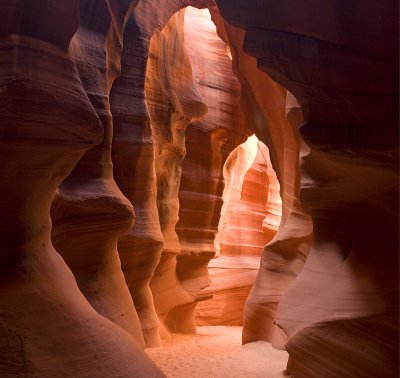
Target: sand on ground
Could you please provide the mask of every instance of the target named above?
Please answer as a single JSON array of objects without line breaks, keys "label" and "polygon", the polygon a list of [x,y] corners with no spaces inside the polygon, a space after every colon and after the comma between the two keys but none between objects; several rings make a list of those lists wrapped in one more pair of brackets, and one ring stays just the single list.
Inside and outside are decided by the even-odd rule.
[{"label": "sand on ground", "polygon": [[288,352],[274,349],[269,343],[261,341],[251,343],[241,346],[241,339],[242,327],[208,326],[197,328],[198,335],[182,334],[173,334],[169,340],[165,340],[162,347],[145,349],[148,355],[164,372],[168,378],[280,378],[285,377],[284,372],[288,358]]}]

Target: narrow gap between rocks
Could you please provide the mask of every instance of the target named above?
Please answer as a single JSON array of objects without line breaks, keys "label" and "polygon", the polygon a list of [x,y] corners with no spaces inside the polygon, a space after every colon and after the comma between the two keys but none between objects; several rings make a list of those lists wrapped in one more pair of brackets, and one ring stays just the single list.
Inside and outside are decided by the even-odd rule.
[{"label": "narrow gap between rocks", "polygon": [[[154,152],[157,183],[157,202],[164,247],[161,261],[169,270],[169,276],[176,274],[176,308],[170,305],[164,314],[158,314],[165,328],[164,339],[161,347],[145,349],[151,359],[170,377],[282,377],[286,368],[288,353],[274,349],[270,343],[259,341],[242,346],[243,307],[257,274],[263,247],[275,236],[281,220],[282,202],[279,194],[280,186],[271,163],[268,148],[246,127],[240,104],[241,87],[231,68],[232,55],[229,48],[218,35],[209,11],[188,7],[174,15],[162,31],[156,31],[151,40],[146,76],[146,96],[155,148]],[[192,274],[200,257],[202,270],[207,269],[211,279],[196,285],[194,278],[185,276],[185,265],[191,267]],[[184,293],[197,297],[197,306],[182,304]],[[209,203],[192,206],[199,200],[194,192],[190,193],[194,183],[197,195],[210,197]],[[185,326],[180,325],[191,310],[194,322]],[[153,288],[160,284],[156,274],[152,281]],[[192,174],[191,170],[196,164],[203,169]],[[196,229],[210,230],[208,234],[200,234]],[[164,299],[155,297],[158,308]],[[201,218],[206,211],[206,219]]]}]

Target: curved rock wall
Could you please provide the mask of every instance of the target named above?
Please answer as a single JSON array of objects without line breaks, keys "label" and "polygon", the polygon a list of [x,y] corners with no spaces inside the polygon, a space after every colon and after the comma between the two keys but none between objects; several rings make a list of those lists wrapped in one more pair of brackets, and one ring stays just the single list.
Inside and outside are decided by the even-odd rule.
[{"label": "curved rock wall", "polygon": [[[142,352],[141,345],[160,345],[160,317],[170,330],[194,330],[193,313],[197,302],[208,295],[203,289],[210,283],[206,265],[216,252],[214,241],[218,229],[223,193],[223,167],[229,154],[253,132],[267,145],[280,186],[282,220],[275,236],[263,249],[259,272],[245,304],[243,341],[270,340],[290,353],[289,369],[293,377],[396,377],[398,372],[399,265],[398,256],[398,3],[393,0],[348,2],[339,0],[246,1],[216,0],[218,7],[210,7],[220,40],[205,19],[186,11],[189,22],[182,26],[182,14],[175,15],[165,30],[161,31],[175,13],[190,5],[202,8],[215,5],[213,0],[123,0],[39,1],[5,0],[0,3],[0,197],[2,210],[0,240],[3,250],[0,259],[0,376],[149,377],[163,375]],[[164,283],[185,297],[165,306]],[[311,215],[314,235],[308,260],[312,226],[301,206]],[[266,229],[276,222],[275,215],[263,219]],[[148,107],[145,87],[146,67],[148,72]],[[170,63],[180,56],[181,67]],[[152,34],[158,42],[151,46]]]},{"label": "curved rock wall", "polygon": [[117,246],[118,238],[132,226],[134,215],[133,207],[120,191],[113,179],[111,158],[112,126],[112,117],[109,104],[109,91],[118,71],[114,66],[118,51],[118,33],[122,26],[111,20],[116,14],[109,12],[107,2],[87,0],[80,2],[80,25],[71,42],[69,53],[76,65],[83,87],[104,127],[104,137],[102,143],[86,153],[68,177],[60,186],[52,208],[51,214],[53,222],[52,238],[54,246],[60,253],[71,269],[83,294],[97,311],[132,334],[143,347],[144,342],[137,314],[120,266]]},{"label": "curved rock wall", "polygon": [[210,261],[209,266],[211,284],[202,294],[213,295],[212,299],[199,303],[196,308],[196,325],[242,325],[244,303],[255,280],[260,261],[260,256],[264,246],[273,238],[277,231],[281,217],[281,200],[279,194],[279,184],[270,162],[268,148],[253,135],[244,143],[238,147],[231,153],[226,162],[224,168],[225,189],[223,195],[224,202],[218,227],[219,231],[215,241],[217,250],[221,250],[218,257]]},{"label": "curved rock wall", "polygon": [[161,32],[156,31],[151,39],[146,75],[146,98],[149,110],[154,147],[155,162],[157,183],[157,203],[160,226],[164,241],[164,248],[150,285],[153,294],[156,310],[167,331],[190,331],[195,332],[195,326],[187,328],[185,316],[179,317],[175,309],[182,306],[193,303],[193,297],[184,288],[179,281],[176,271],[176,260],[181,250],[180,243],[175,228],[179,218],[179,200],[178,196],[182,170],[182,163],[186,155],[185,137],[186,129],[193,120],[202,118],[207,110],[193,77],[191,64],[185,48],[184,29],[185,8],[173,15]]},{"label": "curved rock wall", "polygon": [[[156,0],[140,1],[125,20],[125,26],[123,36],[123,48],[121,60],[121,74],[114,83],[110,96],[111,108],[114,120],[114,134],[112,152],[115,179],[120,189],[134,206],[136,215],[135,224],[124,237],[120,239],[118,247],[125,277],[139,316],[145,341],[147,346],[160,345],[160,325],[149,284],[160,259],[164,244],[164,240],[159,221],[157,202],[157,181],[155,167],[153,138],[150,125],[149,113],[145,98],[145,78],[151,38],[154,32],[163,28],[174,14],[192,2],[190,1],[165,1],[161,7]],[[199,7],[205,7],[214,3],[211,0],[193,0],[193,4]]]},{"label": "curved rock wall", "polygon": [[[209,285],[208,263],[216,252],[214,242],[219,223],[224,185],[223,170],[224,164],[230,153],[240,144],[246,140],[250,132],[245,126],[243,115],[240,105],[240,84],[232,71],[232,64],[226,44],[217,35],[208,10],[197,10],[193,8],[187,8],[185,18],[185,40],[195,79],[204,102],[208,108],[208,112],[201,121],[192,122],[186,133],[186,156],[182,168],[182,176],[179,194],[180,207],[179,212],[179,220],[176,229],[181,245],[181,252],[178,258],[177,271],[178,277],[187,291],[193,295],[196,301],[206,299],[209,295],[201,291]],[[196,302],[177,309],[175,317],[194,319],[194,310]],[[195,324],[192,319],[192,329]]]},{"label": "curved rock wall", "polygon": [[[279,194],[279,183],[273,170],[270,159],[268,148],[253,135],[254,140],[251,147],[254,149],[252,162],[249,168],[245,170],[242,179],[237,188],[233,187],[231,191],[236,190],[239,196],[236,203],[231,204],[224,212],[226,225],[219,226],[219,243],[221,251],[221,255],[244,255],[259,256],[262,249],[275,235],[279,226],[281,217],[281,200]],[[240,176],[240,170],[235,167],[235,171],[230,174]],[[238,164],[241,164],[244,159],[238,155]],[[226,202],[235,202],[235,198],[229,197]]]},{"label": "curved rock wall", "polygon": [[396,376],[398,369],[398,236],[398,170],[398,41],[397,24],[398,4],[393,1],[374,2],[306,1],[285,2],[241,3],[234,9],[229,1],[217,0],[220,10],[226,20],[245,29],[244,50],[255,56],[259,67],[294,94],[302,106],[306,122],[301,128],[301,134],[310,149],[302,151],[301,168],[301,201],[303,206],[313,217],[314,235],[310,256],[303,270],[283,298],[278,309],[277,322],[286,334],[292,374],[299,377],[317,376],[332,377],[344,375],[351,377]]},{"label": "curved rock wall", "polygon": [[233,60],[233,69],[242,86],[241,104],[245,114],[247,125],[252,128],[257,137],[268,146],[272,164],[280,184],[280,194],[282,201],[282,218],[277,234],[265,247],[261,257],[260,269],[255,282],[246,301],[243,323],[243,341],[247,342],[259,340],[273,341],[277,346],[282,344],[286,338],[275,324],[276,309],[283,295],[301,270],[308,254],[312,229],[310,220],[299,205],[299,187],[300,173],[298,168],[301,143],[297,134],[297,129],[301,121],[299,115],[287,118],[287,90],[275,82],[266,74],[258,69],[256,60],[242,50],[245,33],[240,29],[230,24],[222,19],[217,9],[213,7],[212,14],[220,36],[229,44]]},{"label": "curved rock wall", "polygon": [[71,172],[76,164],[90,148],[101,143],[104,135],[103,126],[84,90],[76,68],[66,51],[78,24],[78,2],[39,3],[34,7],[23,1],[1,3],[1,25],[15,25],[0,32],[1,99],[0,126],[2,163],[0,168],[2,208],[3,213],[0,238],[4,251],[1,255],[0,316],[0,373],[1,377],[30,376],[53,377],[57,375],[81,377],[125,376],[163,376],[146,356],[132,336],[118,326],[96,312],[79,290],[74,277],[65,262],[52,246],[51,235],[50,207],[58,186]]}]

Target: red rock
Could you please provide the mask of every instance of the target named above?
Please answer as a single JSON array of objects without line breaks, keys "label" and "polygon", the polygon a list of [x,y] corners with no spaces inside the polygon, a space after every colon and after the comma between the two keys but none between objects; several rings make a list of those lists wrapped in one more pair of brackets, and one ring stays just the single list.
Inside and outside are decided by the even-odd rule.
[{"label": "red rock", "polygon": [[[113,134],[112,116],[110,111],[109,94],[113,81],[118,73],[108,62],[111,55],[115,59],[118,53],[113,44],[107,42],[117,40],[118,31],[121,27],[112,23],[113,14],[109,13],[107,2],[86,0],[80,2],[80,25],[71,43],[69,54],[75,62],[84,88],[104,128],[104,138],[101,144],[87,152],[68,177],[60,186],[52,208],[52,217],[53,223],[52,238],[54,245],[70,267],[82,292],[97,312],[114,322],[134,336],[140,345],[145,346],[138,317],[121,269],[117,248],[117,243],[120,236],[133,226],[134,212],[131,203],[122,195],[113,178],[111,155],[111,146]],[[100,15],[93,20],[95,8]]]},{"label": "red rock", "polygon": [[[218,26],[219,34],[230,44],[233,58],[233,68],[242,85],[242,102],[247,122],[260,140],[269,146],[271,161],[280,184],[280,193],[282,200],[282,219],[277,233],[274,238],[266,245],[262,254],[260,270],[245,304],[243,326],[243,342],[261,340],[272,341],[282,344],[282,331],[274,324],[277,306],[285,292],[302,268],[308,254],[311,231],[311,226],[309,218],[300,207],[299,200],[299,159],[300,141],[297,135],[297,130],[303,116],[287,118],[287,91],[278,84],[271,80],[269,76],[258,69],[256,60],[241,50],[244,38],[244,32],[222,20],[217,11],[213,9],[213,18]],[[274,281],[274,285],[269,284]]]},{"label": "red rock", "polygon": [[[178,257],[177,274],[186,290],[198,301],[207,298],[208,294],[203,294],[202,290],[210,284],[207,266],[216,251],[214,242],[219,222],[224,184],[223,171],[224,164],[231,151],[247,139],[251,132],[245,127],[243,115],[240,105],[240,83],[232,72],[231,63],[226,44],[218,36],[207,10],[199,11],[193,8],[187,8],[185,18],[185,41],[199,91],[208,109],[207,113],[201,121],[192,122],[186,132],[186,146],[187,154],[182,167],[182,176],[179,195],[180,204],[179,219],[176,229],[181,245],[181,253]],[[179,317],[192,319],[192,331],[194,323],[194,304],[188,304],[186,314],[184,308],[179,308]]]},{"label": "red rock", "polygon": [[0,326],[0,375],[5,377],[16,376],[32,376],[53,377],[57,375],[84,377],[110,376],[116,373],[122,376],[156,376],[159,372],[131,336],[113,323],[99,315],[89,304],[78,288],[71,272],[61,257],[54,249],[51,242],[50,206],[58,186],[89,148],[101,142],[103,132],[101,124],[83,89],[75,66],[65,53],[57,47],[39,39],[20,35],[10,35],[0,43],[1,101],[0,123],[2,163],[1,167],[2,183],[0,189],[3,213],[0,240],[6,251],[1,255]]},{"label": "red rock", "polygon": [[219,257],[209,262],[211,281],[210,287],[204,290],[202,294],[213,295],[212,299],[199,303],[196,309],[196,325],[242,325],[244,304],[255,279],[259,266],[260,256],[264,246],[274,237],[279,226],[281,215],[281,202],[279,194],[279,184],[270,162],[268,148],[253,135],[246,142],[235,149],[226,161],[224,169],[225,187],[223,196],[224,204],[222,208],[218,234],[215,241],[217,250],[220,250]]},{"label": "red rock", "polygon": [[302,138],[311,147],[302,151],[301,168],[301,204],[313,217],[314,233],[310,256],[303,270],[280,302],[276,320],[288,338],[287,348],[290,354],[290,368],[294,376],[382,376],[393,377],[398,375],[398,214],[396,209],[398,200],[398,61],[397,4],[391,1],[368,3],[358,1],[344,4],[333,0],[328,6],[317,1],[295,1],[288,4],[269,1],[261,3],[243,3],[235,9],[226,0],[217,0],[222,16],[228,21],[247,30],[243,49],[255,56],[259,67],[292,92],[302,106],[306,122],[301,128]]},{"label": "red rock", "polygon": [[186,154],[185,137],[186,130],[192,121],[203,118],[207,111],[207,107],[204,103],[194,79],[190,60],[187,54],[183,31],[184,27],[185,10],[181,10],[171,17],[167,24],[161,32],[156,31],[151,38],[149,57],[146,74],[146,98],[149,110],[152,134],[154,142],[155,154],[155,164],[157,183],[157,203],[159,222],[164,241],[164,246],[161,257],[151,282],[151,288],[157,313],[166,331],[190,331],[195,332],[195,327],[186,325],[185,320],[178,315],[176,308],[180,308],[185,305],[193,305],[193,297],[181,284],[176,271],[177,257],[181,251],[180,242],[175,227],[179,219],[179,191],[183,162]]},{"label": "red rock", "polygon": [[[244,307],[243,341],[269,340],[290,353],[288,369],[294,377],[398,377],[399,260],[398,253],[398,4],[391,0],[377,2],[296,0],[289,1],[167,0],[36,1],[4,0],[0,6],[0,196],[2,211],[0,241],[3,248],[0,261],[0,376],[149,377],[163,375],[144,354],[140,345],[161,345],[161,337],[172,331],[195,331],[194,314],[197,303],[214,292],[216,298],[199,306],[204,318],[217,319],[217,299],[231,307],[220,315],[227,322],[236,322],[247,291],[254,279],[257,254],[262,253],[259,268]],[[231,213],[228,199],[220,221],[223,198],[238,199],[238,186],[230,198],[224,191],[223,167],[235,161],[231,153],[253,133],[268,147],[272,166],[279,182],[283,216],[276,234],[278,191],[257,196],[245,184],[271,175],[271,167],[249,170],[243,184],[242,202],[235,203],[241,212]],[[189,8],[184,26],[180,11],[189,5],[210,8],[218,35],[207,17],[196,16]],[[216,285],[209,288],[208,262],[216,255],[215,236],[219,229],[220,258],[212,261]],[[267,197],[270,205],[261,216],[260,210]]]},{"label": "red rock", "polygon": [[[114,122],[114,135],[112,153],[115,180],[121,190],[134,206],[137,219],[132,229],[119,242],[118,248],[125,277],[139,316],[146,345],[151,346],[161,345],[159,322],[149,284],[161,256],[164,242],[158,217],[153,138],[151,132],[149,115],[145,99],[145,76],[151,37],[156,29],[162,29],[172,15],[189,4],[183,1],[169,2],[161,7],[157,1],[143,1],[133,8],[131,14],[126,19],[123,39],[124,43],[121,60],[121,75],[117,78],[110,95],[111,106]],[[212,0],[193,1],[200,7],[210,5]]]}]

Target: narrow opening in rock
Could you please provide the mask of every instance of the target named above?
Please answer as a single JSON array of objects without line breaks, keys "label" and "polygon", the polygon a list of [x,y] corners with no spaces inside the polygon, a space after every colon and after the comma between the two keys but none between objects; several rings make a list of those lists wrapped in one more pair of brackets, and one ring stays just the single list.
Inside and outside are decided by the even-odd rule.
[{"label": "narrow opening in rock", "polygon": [[[151,38],[145,88],[152,133],[157,184],[157,205],[164,245],[162,256],[151,283],[156,309],[162,324],[165,339],[160,349],[148,349],[148,354],[169,376],[186,377],[189,370],[196,369],[195,376],[224,376],[233,362],[242,375],[279,373],[286,368],[287,352],[272,349],[270,343],[258,342],[241,347],[244,304],[257,274],[263,248],[276,234],[282,216],[282,203],[279,193],[279,183],[272,166],[267,146],[256,137],[248,126],[241,103],[242,87],[232,68],[232,56],[229,46],[219,37],[209,10],[189,7],[176,13],[161,31],[156,31]],[[268,362],[256,362],[257,354],[269,354]],[[183,351],[191,348],[193,359]],[[211,354],[217,351],[218,361]]]},{"label": "narrow opening in rock", "polygon": [[265,245],[272,240],[278,229],[281,220],[282,210],[282,203],[279,193],[279,183],[271,163],[268,148],[253,134],[247,141],[236,148],[229,156],[224,165],[223,173],[225,184],[223,195],[223,204],[215,241],[216,257],[210,261],[209,266],[211,285],[202,292],[206,295],[212,295],[211,299],[201,302],[197,305],[195,314],[196,324],[200,326],[213,325],[231,325],[238,326],[242,325],[244,304],[257,274],[260,263],[261,253]]}]

